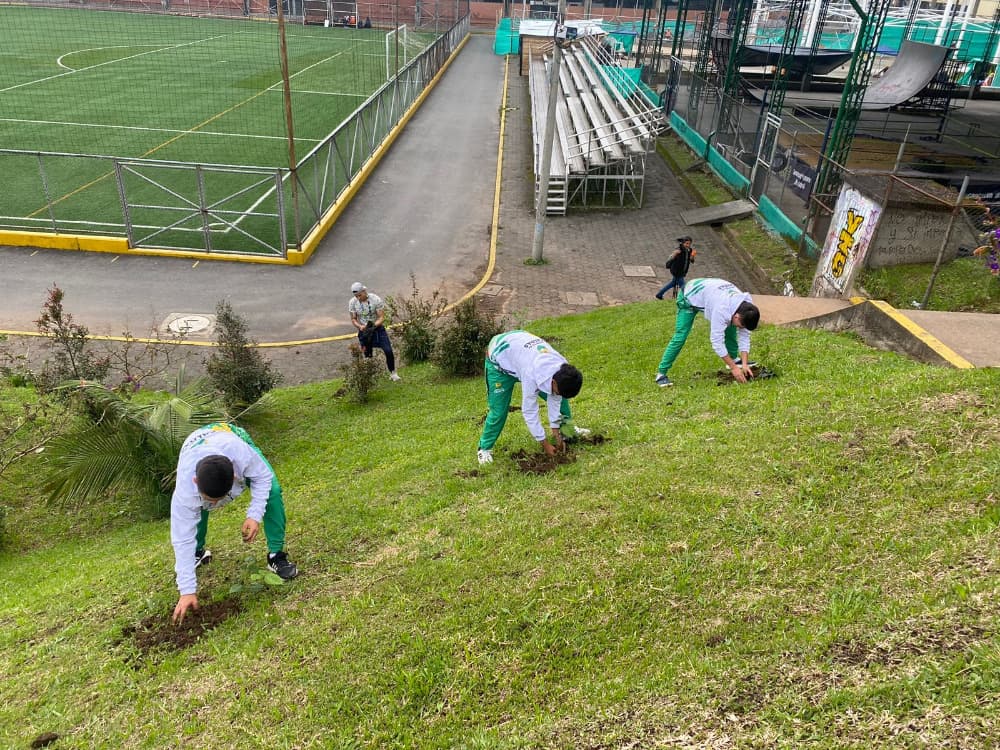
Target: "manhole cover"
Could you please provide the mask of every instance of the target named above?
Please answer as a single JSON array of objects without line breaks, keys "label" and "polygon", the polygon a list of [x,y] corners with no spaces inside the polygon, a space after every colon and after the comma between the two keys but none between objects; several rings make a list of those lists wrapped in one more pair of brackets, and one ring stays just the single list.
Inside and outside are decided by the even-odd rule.
[{"label": "manhole cover", "polygon": [[643,266],[623,265],[623,274],[627,277],[655,277],[657,272],[650,266]]},{"label": "manhole cover", "polygon": [[200,334],[208,334],[215,326],[215,316],[203,314],[189,314],[173,313],[166,318],[161,328],[174,334],[186,336]]}]

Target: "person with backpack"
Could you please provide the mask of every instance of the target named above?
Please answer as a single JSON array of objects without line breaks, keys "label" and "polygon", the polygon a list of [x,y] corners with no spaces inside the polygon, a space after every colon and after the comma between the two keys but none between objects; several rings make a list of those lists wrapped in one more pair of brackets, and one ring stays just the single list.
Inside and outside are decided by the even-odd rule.
[{"label": "person with backpack", "polygon": [[667,291],[674,289],[674,297],[677,297],[678,289],[683,290],[687,273],[696,256],[696,251],[692,246],[692,238],[688,236],[678,238],[678,248],[673,251],[666,261],[666,266],[673,278],[655,294],[656,298],[662,300]]},{"label": "person with backpack", "polygon": [[400,382],[401,378],[396,371],[395,358],[388,334],[384,326],[385,304],[379,296],[368,291],[365,285],[360,282],[354,282],[351,287],[352,297],[349,302],[348,311],[353,325],[358,331],[358,340],[365,358],[372,358],[374,348],[380,348],[385,356],[389,379]]}]

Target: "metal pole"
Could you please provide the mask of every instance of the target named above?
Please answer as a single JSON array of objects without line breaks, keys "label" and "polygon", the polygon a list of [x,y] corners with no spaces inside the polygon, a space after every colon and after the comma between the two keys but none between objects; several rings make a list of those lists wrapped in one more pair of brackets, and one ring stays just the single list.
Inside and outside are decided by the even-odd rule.
[{"label": "metal pole", "polygon": [[949,243],[955,222],[961,207],[969,182],[969,176],[966,175],[963,182],[958,198],[952,212],[947,232],[940,246],[931,277],[920,306],[920,309],[926,309],[942,262],[944,252]]},{"label": "metal pole", "polygon": [[549,93],[539,177],[539,184],[536,200],[536,219],[532,250],[532,261],[540,264],[543,259],[543,248],[548,186],[549,186],[557,102],[559,91],[559,71],[562,53],[558,37],[559,29],[565,18],[566,0],[559,0],[557,15],[555,20],[553,42],[553,55],[549,72]]},{"label": "metal pole", "polygon": [[[277,0],[280,65],[282,80],[285,115],[288,140],[289,168],[292,193],[292,206],[296,237],[296,242],[300,244],[302,239],[300,228],[298,193],[297,164],[295,150],[291,92],[285,29],[284,0]],[[280,220],[284,221],[283,215]]]}]

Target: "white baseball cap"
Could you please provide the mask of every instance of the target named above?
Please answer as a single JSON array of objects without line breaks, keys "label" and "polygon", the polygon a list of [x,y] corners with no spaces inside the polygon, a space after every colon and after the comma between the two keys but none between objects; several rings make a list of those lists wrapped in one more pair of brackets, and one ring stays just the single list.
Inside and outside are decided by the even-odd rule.
[{"label": "white baseball cap", "polygon": [[351,293],[357,293],[366,290],[366,287],[360,282],[354,282],[351,287]]}]

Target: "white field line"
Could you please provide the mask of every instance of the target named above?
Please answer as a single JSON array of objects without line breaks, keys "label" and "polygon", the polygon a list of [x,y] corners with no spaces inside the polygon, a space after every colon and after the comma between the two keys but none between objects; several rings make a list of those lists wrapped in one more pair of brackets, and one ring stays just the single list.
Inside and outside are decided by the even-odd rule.
[{"label": "white field line", "polygon": [[[5,89],[0,89],[0,93],[26,86],[47,81],[74,73],[84,71],[166,50],[172,50],[224,37],[230,35],[218,35],[192,42],[164,47],[75,70],[70,70],[66,72],[9,87]],[[183,136],[198,133],[217,135],[208,131],[158,129],[133,126],[113,126],[82,123],[61,123],[52,121],[48,124],[62,124],[86,127],[104,127],[150,131],[169,132]],[[227,224],[224,234],[229,232],[275,192],[276,188],[272,187],[266,191],[249,207],[248,211],[233,222]],[[353,50],[349,48],[333,54],[293,74],[289,79]],[[303,93],[362,97],[365,95],[333,92],[299,91]],[[282,84],[281,80],[268,87],[265,91],[276,91]],[[0,118],[0,121],[17,122],[33,122],[26,120],[16,120],[8,118]],[[258,138],[283,138],[279,136],[242,136]],[[301,139],[307,142],[320,142],[314,139]],[[48,121],[36,121],[43,124]]]},{"label": "white field line", "polygon": [[107,46],[77,50],[63,54],[56,60],[56,64],[60,67],[70,72],[76,72],[76,69],[64,64],[63,59],[71,55],[78,54],[83,52],[96,51],[108,49],[147,48],[155,48],[149,51],[157,51],[163,47],[157,48],[156,45],[112,45]]},{"label": "white field line", "polygon": [[[227,222],[226,228],[222,230],[222,234],[227,234],[252,212],[277,190],[276,186],[270,188],[263,193],[258,200],[253,203],[245,213],[232,222]],[[289,76],[290,81],[300,74],[312,68],[324,63],[348,52],[350,50],[343,50],[327,57]],[[278,87],[282,86],[282,81],[279,81],[265,90],[270,91],[280,90]],[[302,93],[324,93],[322,92],[299,92]]]},{"label": "white field line", "polygon": [[[37,120],[0,117],[0,122],[6,122],[24,124],[53,125],[61,126],[136,131],[167,133],[190,135],[194,134],[238,138],[286,140],[288,139],[284,136],[221,132],[202,130],[197,131],[182,129],[154,128],[138,126],[128,126],[62,121]],[[305,142],[319,143],[321,139],[309,139],[301,138]]]},{"label": "white field line", "polygon": [[122,62],[166,50],[174,50],[230,36],[232,34],[222,34],[181,44],[161,47],[121,58],[100,63],[75,70],[71,70],[31,81],[23,82],[0,90],[0,94],[19,88],[45,82],[76,73],[83,72],[108,65]]}]

